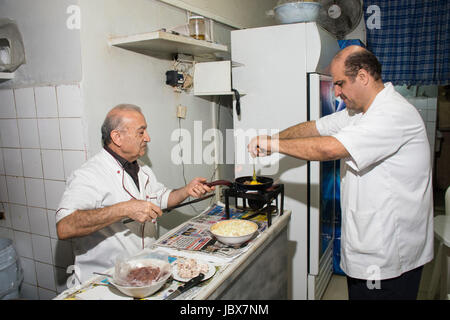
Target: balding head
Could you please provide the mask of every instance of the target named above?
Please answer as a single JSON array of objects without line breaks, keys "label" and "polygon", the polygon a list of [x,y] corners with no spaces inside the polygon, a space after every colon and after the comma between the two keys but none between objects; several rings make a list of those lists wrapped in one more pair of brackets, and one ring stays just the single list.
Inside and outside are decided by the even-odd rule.
[{"label": "balding head", "polygon": [[366,49],[360,46],[353,45],[345,48],[338,53],[332,60],[332,68],[338,66],[344,67],[345,73],[350,79],[354,80],[360,69],[364,69],[372,76],[375,81],[381,81],[381,65],[375,55]]},{"label": "balding head", "polygon": [[333,62],[339,60],[345,60],[350,54],[360,52],[367,51],[366,49],[360,46],[355,45],[351,45],[351,46],[346,47],[338,52],[333,59]]},{"label": "balding head", "polygon": [[370,106],[373,100],[380,91],[384,89],[384,85],[381,79],[381,65],[373,54],[364,48],[357,46],[351,46],[344,49],[336,55],[331,64],[331,72],[333,80],[335,96],[341,98],[346,105],[347,109],[356,112],[366,112]]},{"label": "balding head", "polygon": [[115,130],[120,128],[123,123],[124,115],[128,112],[136,112],[142,114],[141,110],[138,106],[130,104],[119,104],[110,110],[106,116],[101,129],[103,145],[109,145],[111,142],[111,131]]}]

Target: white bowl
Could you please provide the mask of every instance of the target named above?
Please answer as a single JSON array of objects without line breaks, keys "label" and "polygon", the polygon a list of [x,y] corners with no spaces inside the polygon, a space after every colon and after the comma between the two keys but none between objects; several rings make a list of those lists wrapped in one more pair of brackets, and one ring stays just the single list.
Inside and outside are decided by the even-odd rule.
[{"label": "white bowl", "polygon": [[[247,241],[252,238],[255,233],[258,229],[258,225],[252,221],[237,219],[231,219],[218,222],[214,224],[210,227],[210,232],[221,242],[227,245],[239,245]],[[247,232],[241,232],[242,229],[247,229]],[[232,230],[232,232],[229,231]]]},{"label": "white bowl", "polygon": [[292,3],[287,3],[277,6],[273,9],[275,18],[279,23],[284,24],[295,23],[316,21],[321,7],[321,4],[317,2],[290,2]]},{"label": "white bowl", "polygon": [[133,268],[145,266],[156,266],[160,268],[160,270],[164,270],[165,274],[157,281],[152,281],[149,285],[139,286],[127,286],[119,284],[122,281],[118,281],[118,276],[116,271],[113,278],[114,279],[110,279],[110,283],[116,287],[120,291],[126,295],[131,296],[137,298],[144,298],[154,293],[160,289],[170,277],[172,275],[172,271],[170,263],[162,260],[156,259],[140,259],[138,260],[132,260],[128,262],[130,270]]}]

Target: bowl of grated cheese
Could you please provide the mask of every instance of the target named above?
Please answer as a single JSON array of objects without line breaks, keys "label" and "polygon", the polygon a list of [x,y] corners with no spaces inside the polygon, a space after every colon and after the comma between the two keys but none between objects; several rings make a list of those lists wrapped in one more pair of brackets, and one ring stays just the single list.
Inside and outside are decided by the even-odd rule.
[{"label": "bowl of grated cheese", "polygon": [[233,246],[242,244],[247,241],[250,240],[258,229],[258,225],[254,222],[245,220],[235,219],[221,221],[216,223],[210,227],[210,231],[218,240],[224,244]]}]

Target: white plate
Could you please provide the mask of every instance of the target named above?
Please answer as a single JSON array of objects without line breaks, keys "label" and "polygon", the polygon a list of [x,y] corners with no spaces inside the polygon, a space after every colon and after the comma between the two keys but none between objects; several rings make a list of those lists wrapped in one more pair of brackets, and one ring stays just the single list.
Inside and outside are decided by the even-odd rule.
[{"label": "white plate", "polygon": [[[176,260],[172,266],[172,275],[174,279],[180,282],[186,282],[190,280],[192,278],[182,278],[178,273],[178,265]],[[196,261],[203,263],[204,263],[208,265],[208,271],[202,281],[206,280],[210,278],[215,274],[216,270],[215,266],[213,264],[206,262],[198,260]]]}]

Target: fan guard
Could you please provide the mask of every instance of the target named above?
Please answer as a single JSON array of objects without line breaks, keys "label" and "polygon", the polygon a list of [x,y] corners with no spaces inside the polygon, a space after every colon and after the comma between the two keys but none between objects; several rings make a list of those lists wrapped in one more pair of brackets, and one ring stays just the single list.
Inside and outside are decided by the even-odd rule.
[{"label": "fan guard", "polygon": [[343,39],[345,35],[353,31],[358,25],[362,17],[362,8],[360,0],[320,0],[319,2],[322,6],[317,20],[318,24],[328,31],[334,34],[339,39]]}]

